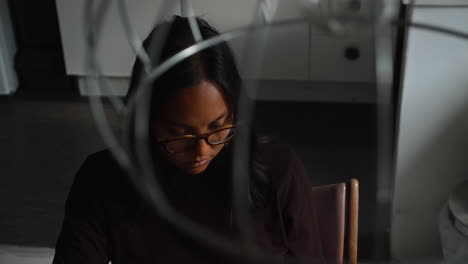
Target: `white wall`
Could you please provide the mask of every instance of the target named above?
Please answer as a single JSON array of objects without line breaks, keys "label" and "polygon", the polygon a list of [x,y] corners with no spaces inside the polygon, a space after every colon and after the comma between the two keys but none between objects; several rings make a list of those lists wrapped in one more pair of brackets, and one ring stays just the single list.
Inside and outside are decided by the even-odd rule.
[{"label": "white wall", "polygon": [[7,0],[0,0],[0,94],[10,94],[16,91],[18,82],[17,81],[16,73],[14,69],[14,55],[16,52],[16,45],[15,41],[12,27],[11,22]]},{"label": "white wall", "polygon": [[[407,49],[400,109],[396,163],[396,175],[391,237],[391,254],[396,259],[402,260],[407,259],[440,257],[442,253],[437,227],[437,214],[454,186],[461,181],[468,178],[468,41],[419,29],[410,29],[408,35]],[[425,7],[414,8],[412,20],[416,22],[423,22],[468,32],[468,7]]]}]

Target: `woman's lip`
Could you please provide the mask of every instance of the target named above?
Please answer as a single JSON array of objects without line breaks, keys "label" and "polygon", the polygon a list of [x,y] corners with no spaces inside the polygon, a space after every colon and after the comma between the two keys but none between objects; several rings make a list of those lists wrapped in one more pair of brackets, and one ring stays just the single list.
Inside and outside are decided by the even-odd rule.
[{"label": "woman's lip", "polygon": [[195,161],[190,163],[191,167],[200,167],[205,165],[207,161],[207,159],[203,159],[205,160]]}]

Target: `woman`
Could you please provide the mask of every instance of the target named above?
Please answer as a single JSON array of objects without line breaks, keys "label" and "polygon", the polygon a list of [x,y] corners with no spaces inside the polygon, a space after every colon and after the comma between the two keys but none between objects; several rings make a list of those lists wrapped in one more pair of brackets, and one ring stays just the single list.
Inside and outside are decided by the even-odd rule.
[{"label": "woman", "polygon": [[[230,173],[231,142],[235,137],[237,103],[241,81],[232,53],[227,44],[223,42],[200,52],[184,60],[169,70],[153,83],[150,131],[154,159],[158,166],[157,177],[171,205],[181,214],[229,239],[236,240],[239,234],[232,217]],[[135,191],[127,177],[106,150],[89,156],[78,172],[67,200],[64,221],[57,243],[54,263],[108,263],[194,263],[245,262],[243,258],[230,256],[199,244],[195,240],[161,219],[157,212]],[[249,198],[255,241],[259,248],[274,255],[290,255],[319,261],[323,259],[319,235],[310,193],[310,184],[302,164],[297,155],[286,145],[261,142],[255,137],[252,141],[252,156],[249,190]],[[151,37],[163,29],[167,30],[160,62],[195,43],[187,19],[176,15],[172,21],[157,26],[143,44],[147,50],[151,44]],[[205,21],[197,17],[197,22],[203,39],[209,39],[220,34]],[[137,60],[133,70],[129,98],[134,94],[143,67]]]}]

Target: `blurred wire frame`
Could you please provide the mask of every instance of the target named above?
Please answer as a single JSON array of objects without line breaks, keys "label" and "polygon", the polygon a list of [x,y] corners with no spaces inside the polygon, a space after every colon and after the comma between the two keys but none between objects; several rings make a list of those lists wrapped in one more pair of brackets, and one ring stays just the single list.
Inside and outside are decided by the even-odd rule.
[{"label": "blurred wire frame", "polygon": [[[377,100],[378,110],[378,162],[376,199],[378,208],[390,208],[393,191],[392,158],[393,131],[392,90],[393,71],[392,34],[393,27],[415,27],[462,38],[468,40],[468,34],[461,32],[426,24],[409,22],[396,16],[400,1],[388,0],[375,1],[372,19],[368,20],[348,15],[346,12],[329,13],[324,17],[318,15],[322,0],[301,0],[304,12],[300,19],[285,20],[280,22],[272,21],[278,7],[278,0],[260,0],[251,26],[230,31],[214,38],[203,40],[197,25],[192,7],[189,0],[182,0],[183,8],[186,12],[196,44],[178,53],[164,61],[154,61],[160,53],[167,31],[153,36],[149,50],[141,49],[142,41],[132,26],[127,11],[126,0],[117,0],[119,15],[130,45],[137,57],[143,63],[144,73],[139,78],[139,86],[135,95],[126,103],[116,96],[112,96],[113,89],[102,76],[102,71],[96,58],[96,50],[105,14],[113,1],[107,0],[94,1],[86,0],[84,11],[86,42],[88,46],[87,61],[91,74],[87,81],[88,89],[105,91],[117,113],[121,115],[124,123],[129,124],[129,119],[134,118],[134,126],[124,125],[124,133],[117,135],[111,127],[105,113],[102,98],[97,96],[89,96],[90,107],[97,125],[98,131],[114,157],[131,178],[135,186],[145,198],[150,201],[160,216],[179,229],[205,245],[232,255],[241,256],[255,260],[264,260],[270,263],[282,262],[283,258],[272,256],[260,251],[254,244],[249,222],[247,190],[248,182],[249,138],[253,119],[252,115],[255,105],[248,97],[255,97],[257,82],[247,82],[243,90],[245,94],[240,96],[238,117],[244,122],[237,135],[233,162],[233,207],[242,239],[243,245],[235,244],[201,225],[197,224],[182,216],[171,207],[162,191],[156,176],[157,169],[152,161],[148,132],[149,118],[149,108],[151,101],[151,83],[169,69],[184,59],[221,42],[243,37],[246,43],[242,58],[247,58],[251,62],[239,65],[242,72],[252,75],[259,72],[263,58],[263,47],[268,39],[271,28],[286,26],[302,22],[306,22],[329,35],[351,34],[363,31],[375,35]],[[375,230],[378,233],[389,229],[390,222],[385,212],[377,211]],[[168,13],[177,1],[169,0],[163,2],[156,17]],[[384,245],[382,241],[377,240],[377,244]],[[355,4],[361,1],[350,1]],[[377,246],[375,250],[383,250]]]}]

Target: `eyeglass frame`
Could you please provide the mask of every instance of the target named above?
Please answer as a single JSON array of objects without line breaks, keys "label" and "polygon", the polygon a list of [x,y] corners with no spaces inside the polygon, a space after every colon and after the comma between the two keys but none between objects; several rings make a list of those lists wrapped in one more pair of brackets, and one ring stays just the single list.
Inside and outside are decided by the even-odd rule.
[{"label": "eyeglass frame", "polygon": [[211,146],[220,145],[229,142],[234,137],[232,137],[227,140],[217,143],[214,144],[208,141],[208,137],[213,134],[220,131],[227,129],[237,128],[238,124],[229,124],[231,125],[226,125],[216,129],[207,133],[196,135],[191,134],[183,135],[166,139],[160,140],[157,143],[161,145],[165,150],[167,152],[170,154],[175,154],[187,152],[189,151],[177,152],[170,152],[167,148],[167,147],[166,143],[179,140],[189,139],[198,140],[202,139],[208,144]]}]

